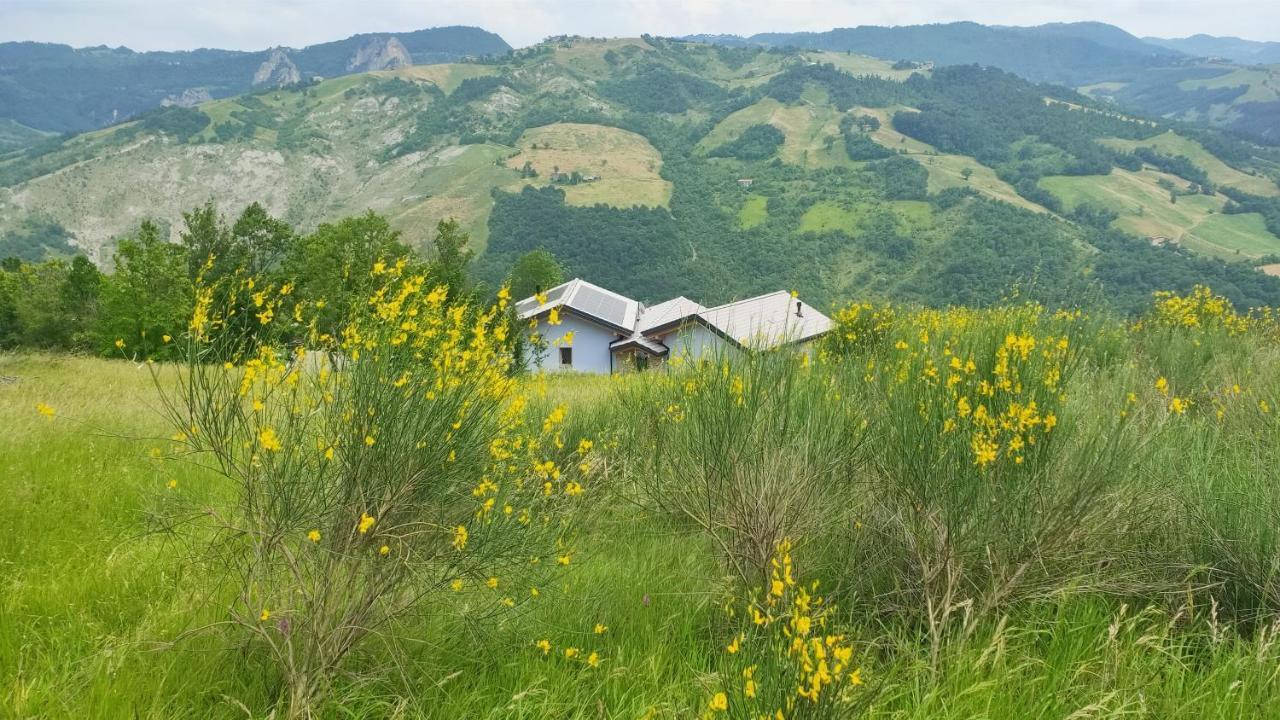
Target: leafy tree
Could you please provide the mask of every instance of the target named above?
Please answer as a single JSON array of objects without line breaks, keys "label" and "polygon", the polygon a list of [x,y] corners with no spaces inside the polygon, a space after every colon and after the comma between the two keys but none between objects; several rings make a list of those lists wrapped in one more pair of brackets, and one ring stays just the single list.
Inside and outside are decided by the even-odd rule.
[{"label": "leafy tree", "polygon": [[335,223],[322,224],[315,231],[291,244],[283,262],[283,274],[296,282],[298,298],[313,303],[324,302],[318,313],[318,322],[320,331],[335,334],[356,304],[364,301],[375,281],[369,272],[376,262],[393,263],[402,258],[409,258],[412,250],[400,240],[399,232],[392,229],[384,218],[371,211],[364,215],[346,218]]},{"label": "leafy tree", "polygon": [[95,339],[93,335],[98,319],[99,303],[104,279],[97,267],[84,256],[77,255],[72,260],[60,287],[60,310],[69,333],[69,344],[72,348],[88,350],[93,348]]},{"label": "leafy tree", "polygon": [[255,202],[246,207],[231,228],[231,236],[237,252],[241,254],[245,269],[254,274],[262,274],[274,269],[278,266],[295,237],[294,229],[287,223],[271,216],[259,203]]},{"label": "leafy tree", "polygon": [[469,237],[454,218],[438,222],[436,235],[432,242],[434,253],[428,268],[428,274],[433,284],[447,286],[449,301],[460,300],[470,289],[468,274],[468,268],[474,256],[474,252],[467,248]]},{"label": "leafy tree", "polygon": [[180,242],[185,252],[188,277],[193,281],[202,274],[206,282],[215,282],[233,273],[239,268],[241,260],[229,232],[213,204],[209,203],[192,211],[182,213],[186,227],[179,234]]},{"label": "leafy tree", "polygon": [[176,337],[187,327],[192,309],[192,285],[189,277],[187,256],[182,246],[166,242],[155,224],[146,220],[134,237],[121,240],[114,256],[115,273],[107,279],[101,294],[101,320],[97,330],[98,346],[107,354],[119,353],[114,344],[123,340],[125,352],[133,356],[165,358],[174,356],[173,345],[164,343],[163,336]]},{"label": "leafy tree", "polygon": [[19,294],[19,286],[17,273],[22,268],[20,263],[16,265],[7,262],[0,266],[0,349],[10,349],[18,346],[21,342],[21,329],[18,321],[17,310],[17,298]]},{"label": "leafy tree", "polygon": [[560,284],[564,281],[565,274],[564,269],[551,253],[542,249],[526,252],[514,264],[508,277],[509,288],[512,298],[519,300],[532,296],[540,289],[545,290]]}]

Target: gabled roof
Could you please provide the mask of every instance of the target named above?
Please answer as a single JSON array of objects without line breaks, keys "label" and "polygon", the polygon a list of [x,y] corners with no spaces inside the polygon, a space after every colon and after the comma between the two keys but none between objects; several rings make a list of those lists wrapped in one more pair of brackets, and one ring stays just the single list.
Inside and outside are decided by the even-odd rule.
[{"label": "gabled roof", "polygon": [[704,306],[683,296],[675,298],[653,306],[643,308],[637,329],[641,333],[645,333],[655,328],[684,319],[706,310]]},{"label": "gabled roof", "polygon": [[516,310],[521,320],[538,316],[558,307],[565,308],[628,334],[634,331],[640,310],[640,304],[636,301],[580,279],[574,279],[548,290],[544,296],[547,302],[539,304],[537,296],[524,299],[516,303]]},{"label": "gabled roof", "polygon": [[779,291],[715,307],[699,313],[700,318],[732,340],[746,347],[768,348],[787,343],[800,342],[822,335],[831,329],[833,323],[827,316],[785,291]]},{"label": "gabled roof", "polygon": [[805,341],[828,332],[834,324],[827,316],[783,290],[710,308],[682,296],[648,307],[628,298],[580,279],[575,279],[545,291],[545,302],[539,304],[537,296],[518,301],[515,306],[520,320],[536,317],[558,307],[608,326],[623,336],[610,344],[614,350],[634,344],[658,355],[667,350],[657,338],[657,334],[688,322],[700,323],[735,344],[752,348],[768,348],[788,343]]}]

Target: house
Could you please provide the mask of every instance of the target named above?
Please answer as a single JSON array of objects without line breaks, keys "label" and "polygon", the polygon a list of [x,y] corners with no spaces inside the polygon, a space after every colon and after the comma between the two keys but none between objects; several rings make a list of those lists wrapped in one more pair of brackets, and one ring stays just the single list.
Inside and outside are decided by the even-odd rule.
[{"label": "house", "polygon": [[[663,363],[674,357],[695,358],[791,344],[804,346],[831,330],[832,320],[785,290],[709,308],[682,296],[649,306],[577,278],[540,294],[515,303],[520,320],[537,320],[535,331],[543,341],[540,348],[530,348],[527,361],[531,369],[611,373]],[[551,324],[553,314],[558,323]]]},{"label": "house", "polygon": [[743,188],[748,188],[752,187],[753,183],[753,179],[749,178],[741,178],[736,181],[739,186]]}]

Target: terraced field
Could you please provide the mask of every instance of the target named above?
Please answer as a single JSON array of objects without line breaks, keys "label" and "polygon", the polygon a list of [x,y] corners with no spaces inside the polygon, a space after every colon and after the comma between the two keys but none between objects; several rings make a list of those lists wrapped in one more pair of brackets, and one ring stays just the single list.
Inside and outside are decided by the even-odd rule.
[{"label": "terraced field", "polygon": [[1138,147],[1148,147],[1165,154],[1185,156],[1207,173],[1211,181],[1217,185],[1231,187],[1257,195],[1268,196],[1280,195],[1280,186],[1266,177],[1251,175],[1230,166],[1209,152],[1199,143],[1189,138],[1179,135],[1171,130],[1147,140],[1127,140],[1115,138],[1109,138],[1102,141],[1106,146],[1119,150],[1131,151]]},{"label": "terraced field", "polygon": [[811,61],[824,64],[829,63],[835,65],[838,69],[856,76],[870,75],[898,81],[904,81],[916,72],[926,76],[930,75],[931,70],[927,68],[898,70],[893,68],[894,63],[886,60],[858,54],[830,51],[806,53],[806,57]]},{"label": "terraced field", "polygon": [[661,177],[662,156],[643,136],[622,129],[582,123],[556,123],[526,130],[516,144],[520,151],[506,160],[505,166],[515,172],[528,162],[537,171],[538,177],[517,184],[547,185],[554,171],[565,173],[579,172],[582,176],[599,176],[598,180],[571,185],[561,185],[569,204],[585,206],[604,204],[620,207],[639,205],[654,207],[668,205],[672,191],[671,183]]},{"label": "terraced field", "polygon": [[426,81],[433,83],[445,93],[450,95],[464,80],[496,74],[497,70],[495,66],[473,63],[449,63],[443,64],[414,66],[393,70],[379,71],[368,74],[375,77],[384,78],[397,77],[407,79]]},{"label": "terraced field", "polygon": [[1039,185],[1061,199],[1069,211],[1085,202],[1117,212],[1119,216],[1113,223],[1117,228],[1142,237],[1170,239],[1197,251],[1226,259],[1246,259],[1280,251],[1280,239],[1268,233],[1259,214],[1223,215],[1225,200],[1221,195],[1181,195],[1173,203],[1169,191],[1158,184],[1162,179],[1184,190],[1189,184],[1176,177],[1150,169],[1134,172],[1116,169],[1106,176],[1058,176],[1043,178]]}]

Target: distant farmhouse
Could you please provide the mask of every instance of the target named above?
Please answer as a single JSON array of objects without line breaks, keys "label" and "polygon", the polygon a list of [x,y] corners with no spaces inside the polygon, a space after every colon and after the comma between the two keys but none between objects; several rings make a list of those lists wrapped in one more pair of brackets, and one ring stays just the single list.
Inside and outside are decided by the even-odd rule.
[{"label": "distant farmhouse", "polygon": [[[709,308],[682,296],[650,307],[577,278],[551,289],[544,294],[519,301],[515,308],[521,320],[538,319],[537,332],[545,342],[545,351],[530,350],[527,359],[531,369],[564,370],[604,374],[651,366],[675,357],[695,358],[748,349],[761,349],[793,344],[803,347],[832,329],[831,319],[784,290]],[[554,309],[560,322],[552,326],[548,321]]]}]

